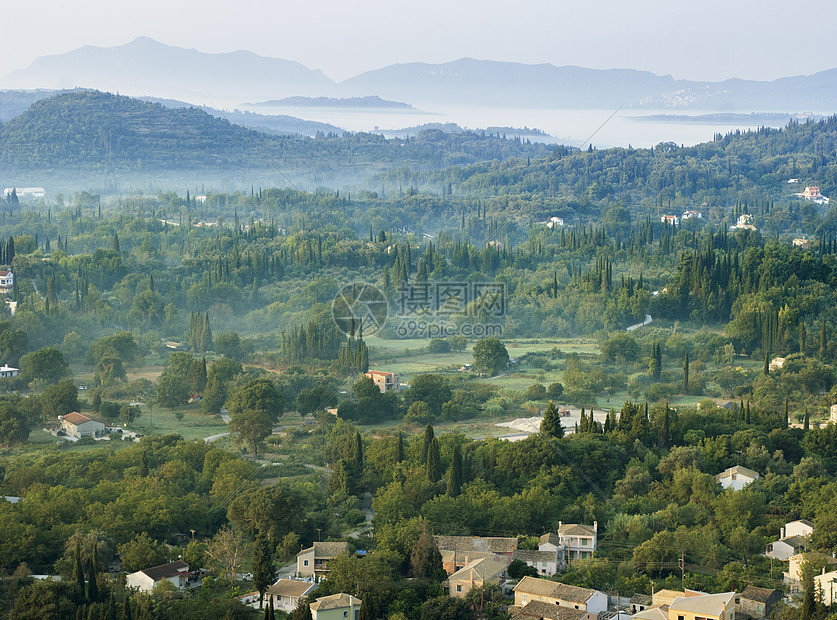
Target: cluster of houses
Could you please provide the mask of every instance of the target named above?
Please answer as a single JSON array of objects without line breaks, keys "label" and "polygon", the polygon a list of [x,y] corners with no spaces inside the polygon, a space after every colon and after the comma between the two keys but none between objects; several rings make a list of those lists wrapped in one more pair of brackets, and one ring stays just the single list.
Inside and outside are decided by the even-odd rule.
[{"label": "cluster of houses", "polygon": [[678,226],[682,220],[699,219],[703,219],[702,212],[694,210],[686,210],[679,216],[672,214],[666,214],[661,216],[660,221],[663,223],[675,226]]}]

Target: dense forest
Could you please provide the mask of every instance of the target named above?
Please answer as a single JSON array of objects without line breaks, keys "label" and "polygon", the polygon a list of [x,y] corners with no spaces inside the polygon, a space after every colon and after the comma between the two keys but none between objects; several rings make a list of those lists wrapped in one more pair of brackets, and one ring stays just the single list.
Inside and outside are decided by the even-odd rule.
[{"label": "dense forest", "polygon": [[[513,536],[527,550],[560,522],[600,523],[598,554],[555,577],[565,583],[626,593],[685,587],[720,593],[752,584],[780,588],[780,563],[759,555],[787,521],[804,517],[817,525],[810,549],[832,553],[837,428],[827,417],[837,397],[836,211],[795,197],[786,177],[833,190],[835,120],[727,136],[697,147],[544,152],[541,147],[474,134],[389,141],[366,135],[280,139],[240,131],[197,110],[166,111],[124,97],[71,92],[63,111],[82,104],[102,117],[68,116],[44,162],[100,162],[111,147],[114,166],[130,165],[124,153],[144,151],[143,165],[162,165],[175,149],[189,166],[211,151],[229,159],[259,157],[246,143],[223,150],[243,135],[260,148],[287,149],[284,161],[348,157],[392,169],[372,182],[401,190],[301,191],[267,187],[235,192],[183,191],[109,196],[89,191],[32,200],[10,193],[0,211],[0,264],[14,272],[14,285],[0,309],[0,362],[20,369],[20,375],[3,379],[0,401],[0,488],[19,503],[0,501],[0,524],[1,613],[11,618],[262,618],[235,597],[271,583],[277,570],[315,540],[346,540],[352,547],[321,583],[318,595],[346,592],[362,598],[369,619],[506,618],[507,598],[492,588],[461,603],[445,595],[439,557],[430,534]],[[472,298],[461,315],[434,318],[457,335],[401,334],[400,298],[406,289],[448,283],[497,285],[506,298],[493,316]],[[379,333],[342,329],[331,308],[338,290],[363,281],[379,289],[390,312]],[[206,574],[188,594],[163,588],[143,596],[122,587],[124,573],[180,557]],[[52,127],[49,99],[3,127],[5,157],[35,156],[9,141]],[[57,416],[80,410],[109,424],[109,439],[66,442],[56,432]],[[517,442],[497,440],[493,423],[545,413],[540,430]],[[713,476],[736,464],[761,474],[745,491],[723,491]],[[382,393],[362,371],[403,367],[404,390]],[[115,108],[167,139],[151,143],[129,127],[110,126]],[[826,613],[814,598],[807,607],[781,606],[776,617],[808,620]],[[466,337],[465,328],[498,322],[502,337]],[[703,215],[671,225],[659,216],[698,209]],[[573,422],[557,419],[557,404],[573,408]],[[753,229],[732,229],[740,215],[753,216]],[[32,582],[31,573],[61,575],[63,581]]]}]

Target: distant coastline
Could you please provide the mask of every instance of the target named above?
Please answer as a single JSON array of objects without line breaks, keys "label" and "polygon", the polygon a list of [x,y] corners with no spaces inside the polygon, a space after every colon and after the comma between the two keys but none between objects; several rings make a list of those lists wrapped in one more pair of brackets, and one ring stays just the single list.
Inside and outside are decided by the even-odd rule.
[{"label": "distant coastline", "polygon": [[692,115],[662,114],[646,115],[629,117],[633,120],[656,122],[689,123],[700,123],[711,124],[724,123],[737,124],[742,122],[747,124],[760,123],[774,125],[783,125],[792,120],[819,120],[819,116],[794,113],[783,113],[753,112],[751,113],[715,113]]},{"label": "distant coastline", "polygon": [[418,111],[413,106],[407,103],[388,100],[375,96],[341,98],[323,97],[292,96],[284,98],[253,103],[244,104],[250,106],[291,107],[307,107],[367,109],[373,108],[378,109],[392,109]]}]

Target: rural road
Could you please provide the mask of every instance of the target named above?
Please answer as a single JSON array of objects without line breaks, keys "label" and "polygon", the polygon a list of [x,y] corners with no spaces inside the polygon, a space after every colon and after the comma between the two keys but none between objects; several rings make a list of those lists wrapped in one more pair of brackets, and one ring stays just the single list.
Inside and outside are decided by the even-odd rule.
[{"label": "rural road", "polygon": [[650,324],[653,320],[651,315],[646,314],[643,322],[630,326],[625,330],[630,332],[640,328],[641,327]]}]

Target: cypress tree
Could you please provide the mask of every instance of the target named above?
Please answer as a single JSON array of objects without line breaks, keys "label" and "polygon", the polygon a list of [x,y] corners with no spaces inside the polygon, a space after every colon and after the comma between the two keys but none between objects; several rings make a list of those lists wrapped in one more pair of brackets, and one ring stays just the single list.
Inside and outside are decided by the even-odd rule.
[{"label": "cypress tree", "polygon": [[275,612],[273,600],[273,599],[272,595],[269,599],[269,620],[275,620]]},{"label": "cypress tree", "polygon": [[422,453],[421,457],[422,461],[422,464],[426,464],[427,461],[428,451],[432,442],[434,439],[434,431],[432,425],[428,424],[425,429],[423,440],[422,449]]},{"label": "cypress tree", "polygon": [[404,458],[404,451],[403,436],[401,431],[399,431],[398,434],[396,446],[396,463],[401,463]]},{"label": "cypress tree", "polygon": [[808,410],[807,405],[805,408],[804,417],[803,430],[808,431],[810,427],[809,411]]},{"label": "cypress tree", "polygon": [[827,349],[826,334],[825,323],[825,319],[823,319],[821,328],[820,349],[820,357],[825,359]]},{"label": "cypress tree", "polygon": [[766,354],[765,356],[763,370],[763,375],[768,377],[769,373],[769,354]]},{"label": "cypress tree", "polygon": [[683,374],[683,389],[684,393],[688,393],[689,387],[689,355],[687,350],[684,357]]},{"label": "cypress tree", "polygon": [[785,401],[784,414],[784,428],[788,429],[789,425],[789,400],[787,397]]},{"label": "cypress tree", "polygon": [[750,401],[748,399],[746,406],[745,423],[750,425],[751,421]]},{"label": "cypress tree", "polygon": [[88,562],[88,583],[87,598],[93,604],[99,600],[99,592],[97,578],[96,562],[91,558]]},{"label": "cypress tree", "polygon": [[275,574],[273,559],[273,548],[269,539],[266,534],[260,531],[257,535],[254,543],[253,552],[253,581],[259,592],[259,604],[261,609],[263,606],[264,593],[274,580]]},{"label": "cypress tree", "polygon": [[564,437],[564,429],[561,423],[559,414],[554,404],[550,401],[547,406],[542,419],[540,427],[540,432],[548,436],[555,437]]},{"label": "cypress tree", "polygon": [[454,447],[451,462],[447,490],[447,495],[451,497],[456,497],[461,493],[462,479],[462,460],[461,447],[457,443]]},{"label": "cypress tree", "polygon": [[106,616],[106,620],[117,620],[116,611],[116,606],[114,593],[111,587],[110,592]]},{"label": "cypress tree", "polygon": [[77,595],[80,602],[85,599],[85,582],[81,556],[81,546],[79,541],[77,541],[74,554],[74,561],[73,580],[76,585]]},{"label": "cypress tree", "polygon": [[434,437],[428,448],[426,467],[426,475],[430,482],[435,483],[439,481],[441,477],[440,450],[438,439]]},{"label": "cypress tree", "polygon": [[359,620],[373,620],[371,608],[370,598],[372,597],[368,594],[362,598],[362,601],[359,614]]}]

